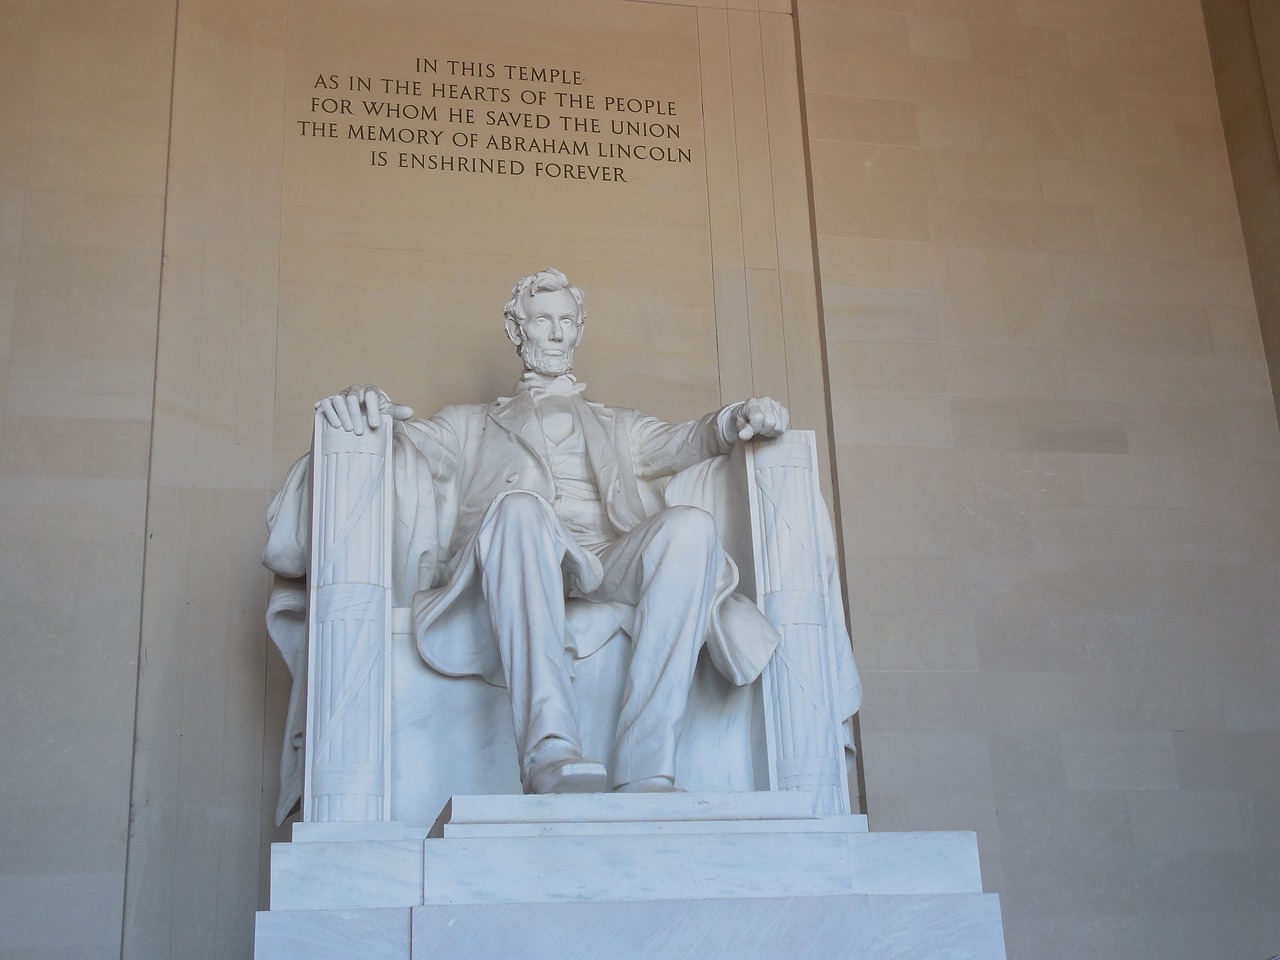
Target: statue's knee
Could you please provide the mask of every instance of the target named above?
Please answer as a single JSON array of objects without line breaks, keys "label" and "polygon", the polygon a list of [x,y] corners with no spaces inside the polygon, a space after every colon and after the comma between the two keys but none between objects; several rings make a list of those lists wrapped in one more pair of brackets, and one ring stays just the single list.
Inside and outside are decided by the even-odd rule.
[{"label": "statue's knee", "polygon": [[540,521],[545,517],[546,503],[535,493],[524,491],[516,491],[508,494],[494,504],[492,511],[493,520],[507,522]]},{"label": "statue's knee", "polygon": [[491,506],[482,524],[480,542],[482,550],[495,540],[506,541],[513,537],[523,540],[533,531],[545,531],[547,524],[548,506],[538,495],[531,492],[516,491],[506,495]]},{"label": "statue's knee", "polygon": [[663,532],[671,543],[683,550],[702,550],[708,552],[719,551],[719,540],[714,518],[706,511],[696,507],[685,505],[678,505],[667,508],[664,512]]}]

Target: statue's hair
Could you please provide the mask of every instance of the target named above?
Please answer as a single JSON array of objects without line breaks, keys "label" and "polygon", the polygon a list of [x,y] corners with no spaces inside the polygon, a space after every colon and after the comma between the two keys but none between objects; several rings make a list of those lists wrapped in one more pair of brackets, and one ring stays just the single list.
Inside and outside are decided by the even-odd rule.
[{"label": "statue's hair", "polygon": [[574,298],[579,308],[581,321],[586,319],[586,313],[583,304],[584,295],[581,289],[571,284],[563,272],[553,267],[549,267],[542,271],[522,278],[512,289],[511,297],[504,307],[504,320],[513,322],[518,325],[527,319],[523,302],[524,298],[539,293],[568,290]]}]

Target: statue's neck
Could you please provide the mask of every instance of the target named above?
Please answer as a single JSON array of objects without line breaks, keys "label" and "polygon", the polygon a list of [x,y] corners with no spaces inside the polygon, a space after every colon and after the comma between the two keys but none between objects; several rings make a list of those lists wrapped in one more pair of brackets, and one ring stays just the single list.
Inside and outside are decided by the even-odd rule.
[{"label": "statue's neck", "polygon": [[521,376],[520,386],[529,391],[536,398],[549,395],[560,396],[570,396],[580,394],[585,388],[585,384],[578,381],[571,373],[567,373],[559,375],[547,374],[527,368]]}]

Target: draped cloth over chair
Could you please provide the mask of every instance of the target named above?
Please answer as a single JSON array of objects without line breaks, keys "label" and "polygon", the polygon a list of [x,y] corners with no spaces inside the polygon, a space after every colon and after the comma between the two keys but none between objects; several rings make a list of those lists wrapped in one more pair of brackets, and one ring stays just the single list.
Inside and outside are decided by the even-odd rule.
[{"label": "draped cloth over chair", "polygon": [[[510,708],[505,692],[477,676],[447,677],[417,656],[409,609],[416,593],[443,582],[440,544],[449,542],[456,519],[458,491],[433,484],[405,431],[381,429],[356,436],[317,418],[312,454],[295,465],[269,513],[271,532],[264,560],[278,575],[268,607],[268,626],[294,677],[281,770],[280,820],[301,797],[304,822],[429,821],[452,793],[518,792]],[[757,440],[683,470],[651,493],[660,505],[688,504],[712,513],[728,558],[716,628],[727,633],[771,628],[776,632],[761,679],[744,687],[734,674],[758,675],[760,665],[725,663],[734,643],[703,651],[679,745],[680,782],[693,790],[797,790],[811,793],[816,814],[848,813],[848,721],[859,705],[860,687],[844,622],[832,529],[819,491],[814,438],[808,431],[790,431],[775,440]],[[584,738],[600,745],[611,744],[629,656],[630,608],[571,599],[566,603],[566,652],[584,716]],[[485,629],[485,610],[459,603],[450,613],[449,630]]]}]

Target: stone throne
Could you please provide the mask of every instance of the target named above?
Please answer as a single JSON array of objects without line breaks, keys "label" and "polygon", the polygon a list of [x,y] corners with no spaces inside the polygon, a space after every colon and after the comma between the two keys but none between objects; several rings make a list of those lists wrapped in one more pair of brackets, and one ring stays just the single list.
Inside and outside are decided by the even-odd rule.
[{"label": "stone throne", "polygon": [[[282,815],[301,797],[302,821],[293,826],[293,842],[272,845],[270,910],[257,914],[257,960],[411,960],[422,957],[639,958],[763,958],[814,956],[893,960],[1005,960],[998,899],[982,891],[975,836],[970,833],[868,833],[865,817],[849,813],[845,723],[859,692],[843,616],[830,523],[818,487],[814,436],[801,430],[744,445],[676,475],[659,493],[665,501],[709,508],[739,573],[739,602],[762,610],[781,638],[759,681],[737,688],[701,662],[679,746],[677,777],[690,793],[521,795],[508,696],[481,679],[438,675],[418,656],[406,606],[424,573],[396,563],[393,438],[389,429],[356,435],[331,429],[318,417],[312,457],[296,466],[290,481],[310,484],[293,534],[309,558],[306,580],[278,581],[267,618],[295,677],[283,770]],[[587,749],[607,755],[629,649],[625,609],[586,603],[570,613],[569,639]]]},{"label": "stone throne", "polygon": [[[391,430],[356,434],[332,427],[318,414],[309,464],[311,499],[307,582],[278,582],[267,619],[295,679],[282,775],[281,820],[300,793],[303,823],[295,834],[325,832],[321,824],[385,823],[419,827],[432,824],[450,796],[519,794],[520,788],[507,693],[475,677],[445,677],[426,664],[414,649],[409,608],[414,591],[432,576],[397,563]],[[689,504],[711,511],[739,578],[730,606],[758,605],[781,638],[760,682],[738,688],[724,679],[703,651],[680,742],[676,780],[693,792],[791,791],[807,795],[814,815],[850,814],[846,759],[852,747],[847,720],[857,707],[860,690],[845,625],[831,527],[818,485],[814,435],[793,430],[781,438],[750,443],[679,473],[655,493],[666,505]],[[630,649],[627,606],[568,601],[568,639],[585,749],[608,764]]]}]

